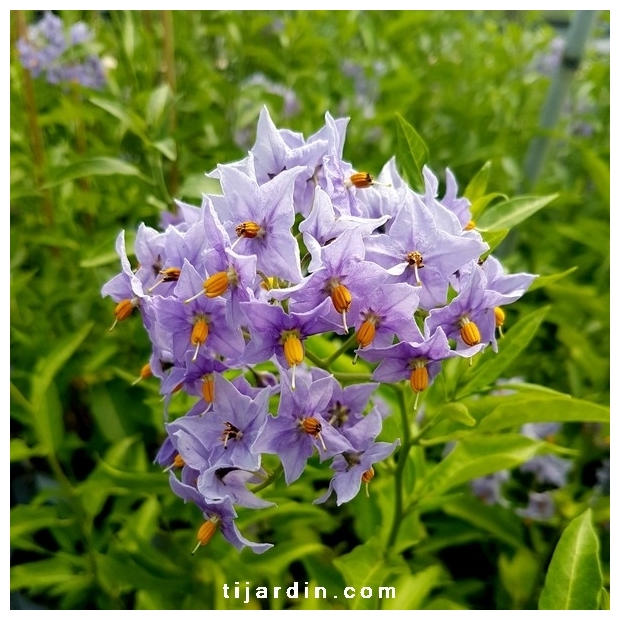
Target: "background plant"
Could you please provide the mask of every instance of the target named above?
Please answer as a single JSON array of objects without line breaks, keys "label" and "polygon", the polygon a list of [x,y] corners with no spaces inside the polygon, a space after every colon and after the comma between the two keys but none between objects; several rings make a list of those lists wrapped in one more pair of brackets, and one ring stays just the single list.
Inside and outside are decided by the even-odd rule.
[{"label": "background plant", "polygon": [[[65,25],[86,21],[109,68],[106,87],[97,91],[75,84],[52,84],[30,76],[19,63],[15,42],[40,15],[12,11],[11,82],[11,361],[12,587],[16,604],[51,608],[215,608],[242,604],[222,599],[221,584],[263,576],[264,582],[282,586],[297,579],[332,588],[370,584],[354,569],[380,561],[376,579],[409,594],[395,606],[409,608],[536,608],[551,554],[568,523],[590,506],[589,517],[576,523],[601,543],[602,583],[607,583],[609,505],[601,469],[609,455],[609,427],[603,420],[609,400],[609,57],[601,47],[608,35],[609,14],[600,13],[559,125],[553,130],[553,153],[534,186],[522,175],[522,166],[550,81],[548,56],[568,14],[532,12],[94,12],[61,12]],[[497,248],[508,270],[542,274],[542,286],[528,293],[508,314],[506,335],[522,318],[540,326],[527,345],[503,370],[503,375],[574,397],[574,418],[561,406],[562,429],[555,440],[574,464],[565,486],[555,492],[556,510],[550,521],[525,521],[502,505],[486,506],[468,492],[468,478],[456,476],[454,486],[435,489],[435,498],[412,513],[394,555],[383,555],[394,491],[387,474],[371,493],[333,511],[310,505],[315,496],[311,476],[291,491],[275,484],[266,496],[279,502],[277,511],[241,517],[242,528],[269,528],[279,545],[267,556],[240,555],[216,538],[205,552],[190,559],[197,514],[170,494],[167,479],[151,462],[162,440],[162,407],[156,384],[132,384],[148,356],[149,343],[137,321],[110,332],[111,307],[98,290],[118,269],[112,241],[121,227],[133,232],[141,221],[154,226],[176,198],[198,204],[202,192],[216,189],[204,175],[219,163],[239,160],[253,143],[256,118],[265,103],[279,125],[309,135],[322,125],[324,112],[351,117],[344,159],[376,174],[396,150],[404,161],[395,113],[414,127],[429,147],[431,167],[438,172],[449,166],[472,201],[502,202],[502,195],[559,195],[542,210],[519,224]],[[445,442],[471,434],[473,443],[492,405],[488,395],[481,406],[467,400],[467,415],[452,411],[415,450],[403,476],[411,476],[424,460],[430,481],[451,464],[441,456]],[[515,468],[503,493],[523,507],[532,482]],[[529,387],[510,403],[522,410],[530,398],[557,398]],[[175,400],[172,413],[182,411],[189,403]],[[499,433],[518,430],[519,418]],[[462,556],[478,558],[463,570]],[[403,436],[398,426],[385,435]],[[488,386],[491,371],[477,386]]]}]

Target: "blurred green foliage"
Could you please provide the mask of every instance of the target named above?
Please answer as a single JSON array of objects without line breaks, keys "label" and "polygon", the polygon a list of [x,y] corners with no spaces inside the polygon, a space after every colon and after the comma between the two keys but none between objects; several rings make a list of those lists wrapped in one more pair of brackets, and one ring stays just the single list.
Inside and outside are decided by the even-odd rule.
[{"label": "blurred green foliage", "polygon": [[[15,607],[175,609],[247,608],[261,603],[223,598],[222,584],[249,581],[272,587],[306,582],[340,592],[346,586],[397,585],[398,601],[269,599],[270,607],[328,608],[536,608],[551,555],[565,526],[590,506],[589,542],[600,537],[604,587],[608,584],[609,498],[594,492],[595,470],[609,454],[609,428],[603,411],[609,403],[609,161],[610,153],[609,12],[601,12],[552,139],[552,153],[534,185],[523,177],[522,164],[550,84],[554,40],[562,36],[572,13],[531,11],[109,11],[60,11],[66,23],[86,20],[109,67],[107,88],[99,92],[32,79],[19,63],[15,43],[24,25],[41,17],[34,12],[11,11],[11,482],[11,587]],[[350,117],[344,159],[375,174],[397,150],[400,118],[412,125],[429,147],[429,165],[441,178],[449,166],[463,190],[484,169],[483,193],[470,186],[470,196],[558,195],[556,199],[513,229],[497,250],[508,270],[542,274],[541,284],[507,312],[506,333],[520,322],[525,341],[502,371],[564,395],[521,393],[514,406],[527,411],[536,396],[566,421],[561,439],[576,464],[569,485],[557,492],[558,513],[550,523],[525,522],[504,506],[487,506],[463,493],[463,482],[487,472],[483,466],[464,479],[447,458],[433,475],[448,474],[438,496],[423,497],[400,531],[394,554],[382,554],[394,506],[392,478],[378,475],[369,500],[362,494],[344,507],[316,507],[311,503],[329,473],[315,466],[290,490],[280,480],[264,495],[280,505],[257,513],[240,512],[239,526],[250,538],[265,535],[277,546],[264,556],[236,552],[219,536],[193,557],[189,555],[200,515],[169,492],[167,479],[151,462],[163,438],[163,410],[157,386],[146,381],[131,385],[149,356],[149,342],[138,320],[125,322],[111,333],[113,302],[101,299],[100,287],[119,270],[113,240],[125,228],[129,239],[141,221],[155,227],[176,198],[199,205],[202,192],[217,192],[217,183],[204,175],[218,164],[241,159],[252,145],[260,107],[267,105],[277,125],[310,135],[323,125],[325,112]],[[465,412],[446,412],[446,422],[412,451],[411,468],[441,460],[432,446],[465,436],[469,417],[478,422],[495,410],[487,398],[481,404],[464,394]],[[496,445],[473,435],[459,443],[461,451],[482,450],[498,470],[509,466],[514,455],[504,444],[512,435],[498,433]],[[583,412],[565,419],[564,394],[579,398]],[[384,433],[399,436],[398,423],[389,418]],[[171,415],[185,411],[188,402],[172,402]],[[519,438],[510,450],[524,450]]]}]

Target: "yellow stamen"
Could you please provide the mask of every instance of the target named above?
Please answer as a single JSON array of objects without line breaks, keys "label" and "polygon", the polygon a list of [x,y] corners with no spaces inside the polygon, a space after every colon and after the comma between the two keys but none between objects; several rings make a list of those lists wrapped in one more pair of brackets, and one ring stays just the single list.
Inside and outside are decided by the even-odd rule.
[{"label": "yellow stamen", "polygon": [[196,361],[200,346],[205,343],[209,334],[209,327],[207,322],[203,316],[198,316],[195,321],[190,338],[190,343],[196,347],[192,361]]},{"label": "yellow stamen", "polygon": [[277,279],[274,277],[267,277],[262,279],[261,278],[261,282],[260,286],[265,290],[271,290],[275,288],[276,288],[277,283]]},{"label": "yellow stamen", "polygon": [[373,177],[367,172],[355,172],[350,176],[348,180],[348,184],[359,189],[367,188],[373,185],[374,183]]},{"label": "yellow stamen", "polygon": [[473,346],[479,344],[481,340],[481,336],[478,328],[476,324],[467,317],[463,317],[459,322],[460,328],[460,334],[464,342],[468,346]]},{"label": "yellow stamen", "polygon": [[305,418],[300,422],[303,431],[310,435],[319,440],[322,446],[323,451],[327,451],[324,441],[321,435],[322,427],[321,422],[314,418]]},{"label": "yellow stamen", "polygon": [[134,308],[138,305],[139,301],[138,297],[133,297],[135,298],[121,300],[116,306],[114,310],[114,314],[115,320],[111,328],[110,327],[110,331],[114,328],[117,322],[125,320],[130,316]]},{"label": "yellow stamen", "polygon": [[340,283],[339,283],[334,286],[332,286],[330,296],[336,311],[342,315],[343,319],[343,326],[345,331],[348,331],[348,327],[346,321],[346,314],[349,310],[352,302],[351,294],[347,287]]},{"label": "yellow stamen", "polygon": [[370,469],[366,470],[362,475],[361,478],[362,482],[366,484],[366,496],[369,497],[369,482],[374,478],[375,474],[374,470],[371,465]]},{"label": "yellow stamen", "polygon": [[220,520],[218,516],[214,515],[202,524],[197,533],[197,537],[198,543],[192,552],[193,556],[200,546],[206,545],[210,541],[214,534],[219,524]]},{"label": "yellow stamen", "polygon": [[495,307],[494,309],[495,323],[496,327],[501,329],[503,327],[505,320],[505,313],[501,307]]},{"label": "yellow stamen", "polygon": [[417,362],[415,366],[412,370],[410,377],[410,386],[414,392],[419,393],[425,390],[428,386],[428,371],[426,365],[423,363],[418,365]]},{"label": "yellow stamen", "polygon": [[203,287],[205,295],[209,298],[213,298],[222,295],[228,289],[229,283],[229,276],[228,272],[222,271],[216,273],[205,280]]},{"label": "yellow stamen", "polygon": [[205,401],[210,404],[213,403],[214,397],[214,373],[208,373],[203,376],[202,390],[202,394]]},{"label": "yellow stamen", "polygon": [[335,308],[338,313],[347,312],[350,308],[352,300],[350,292],[344,284],[339,284],[333,288],[330,296]]},{"label": "yellow stamen", "polygon": [[464,228],[465,231],[467,231],[475,229],[476,225],[475,221],[474,220],[470,220],[466,225]]},{"label": "yellow stamen", "polygon": [[371,316],[364,321],[356,333],[356,339],[358,344],[361,349],[369,345],[374,340],[376,329],[376,318]]},{"label": "yellow stamen", "polygon": [[185,462],[181,456],[177,453],[174,458],[171,464],[163,470],[166,473],[174,468],[178,469],[182,468],[185,464]]},{"label": "yellow stamen", "polygon": [[288,335],[285,339],[283,344],[284,348],[284,353],[286,360],[290,367],[298,365],[302,363],[304,359],[304,352],[302,343],[298,335],[293,333]]},{"label": "yellow stamen", "polygon": [[139,377],[132,383],[132,385],[136,385],[137,383],[143,379],[146,379],[152,376],[152,370],[149,362],[142,367]]},{"label": "yellow stamen", "polygon": [[252,239],[258,237],[260,238],[264,236],[265,231],[258,223],[251,221],[246,221],[236,226],[235,230],[238,237],[248,238]]}]

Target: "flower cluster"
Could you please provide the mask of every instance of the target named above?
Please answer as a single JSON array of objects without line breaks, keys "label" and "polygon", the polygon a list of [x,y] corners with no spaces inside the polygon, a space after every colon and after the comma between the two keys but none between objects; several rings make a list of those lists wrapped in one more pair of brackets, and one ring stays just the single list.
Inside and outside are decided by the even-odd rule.
[{"label": "flower cluster", "polygon": [[72,25],[66,33],[62,19],[47,10],[41,20],[29,28],[26,37],[18,40],[17,47],[22,65],[35,77],[44,74],[47,81],[52,84],[74,83],[97,90],[102,89],[107,82],[102,62],[98,56],[87,49],[92,37],[92,33],[84,22],[78,22]]},{"label": "flower cluster", "polygon": [[[142,375],[160,378],[162,395],[168,399],[181,389],[198,399],[186,414],[166,424],[167,436],[155,460],[169,473],[173,493],[199,507],[206,519],[198,534],[198,544],[206,544],[219,526],[225,538],[239,549],[247,546],[260,553],[271,545],[247,541],[235,527],[236,506],[259,509],[270,504],[251,491],[271,480],[262,463],[263,454],[278,455],[287,485],[298,480],[311,456],[330,463],[333,474],[325,493],[314,501],[319,504],[335,494],[337,505],[350,501],[375,476],[374,465],[390,456],[400,443],[377,441],[384,418],[372,396],[381,382],[408,381],[417,399],[434,381],[444,360],[457,356],[469,358],[487,347],[497,348],[496,335],[504,320],[503,306],[520,298],[535,277],[528,274],[506,275],[471,220],[469,201],[458,196],[456,181],[448,169],[445,195],[438,197],[438,179],[426,168],[424,194],[415,193],[397,173],[394,158],[387,163],[376,179],[342,160],[347,120],[325,115],[325,126],[309,138],[276,127],[265,108],[260,114],[255,144],[242,161],[219,166],[209,175],[219,180],[222,194],[204,196],[200,207],[179,202],[176,215],[169,215],[159,231],[140,224],[134,248],[139,267],[131,268],[122,231],[116,245],[123,270],[103,286],[102,293],[116,301],[114,325],[138,311],[152,343],[152,356]],[[376,365],[370,382],[342,386],[329,371],[329,363],[311,354],[306,341],[319,335],[330,340],[343,340],[339,348]]]}]

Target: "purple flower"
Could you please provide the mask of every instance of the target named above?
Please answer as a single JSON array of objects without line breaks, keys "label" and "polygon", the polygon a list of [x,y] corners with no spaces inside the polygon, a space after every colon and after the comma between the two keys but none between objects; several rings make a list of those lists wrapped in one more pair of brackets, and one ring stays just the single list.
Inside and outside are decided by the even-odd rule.
[{"label": "purple flower", "polygon": [[382,419],[378,409],[373,409],[355,425],[344,430],[343,434],[350,441],[352,449],[335,455],[331,467],[335,473],[329,484],[329,488],[324,495],[317,499],[312,503],[324,503],[334,491],[337,497],[337,505],[350,501],[358,494],[363,480],[367,485],[374,476],[373,464],[388,458],[400,443],[398,439],[391,443],[374,441],[381,430],[382,424]]},{"label": "purple flower", "polygon": [[222,500],[229,496],[235,505],[243,506],[248,508],[257,509],[274,506],[275,503],[259,498],[246,487],[248,483],[257,483],[261,481],[255,472],[233,467],[223,467],[219,465],[215,465],[204,472],[197,480],[198,490],[207,498],[211,500]]},{"label": "purple flower", "polygon": [[426,311],[446,303],[449,278],[460,268],[471,260],[477,260],[488,248],[487,244],[475,239],[456,235],[441,229],[429,209],[414,192],[409,191],[398,213],[391,223],[388,234],[371,235],[365,239],[367,248],[366,260],[373,260],[386,269],[393,275],[396,281],[409,283],[420,288],[420,306]]},{"label": "purple flower", "polygon": [[501,486],[510,478],[508,470],[502,470],[491,474],[471,480],[470,485],[473,495],[481,500],[487,505],[502,504],[506,503],[501,494]]},{"label": "purple flower", "polygon": [[232,499],[228,497],[220,500],[207,501],[196,488],[178,480],[172,471],[170,477],[171,489],[175,494],[186,502],[192,502],[201,510],[206,521],[200,529],[198,535],[199,544],[194,548],[194,553],[200,545],[207,544],[219,527],[225,539],[240,551],[246,546],[251,548],[256,553],[263,553],[274,546],[269,543],[253,543],[241,535],[234,520],[238,517],[233,505]]},{"label": "purple flower", "polygon": [[522,297],[528,289],[532,283],[538,276],[526,273],[508,274],[504,274],[504,269],[500,261],[490,254],[481,265],[482,269],[486,276],[487,288],[499,294],[498,305],[504,305],[512,303]]},{"label": "purple flower", "polygon": [[302,363],[304,359],[303,340],[311,335],[324,331],[326,327],[324,318],[329,311],[332,303],[330,299],[326,299],[308,312],[299,313],[295,312],[286,313],[282,307],[256,301],[243,302],[239,305],[246,317],[251,338],[240,361],[245,364],[252,363],[259,363],[269,360],[274,354],[281,365],[293,369],[293,385],[294,387],[295,368]]},{"label": "purple flower", "polygon": [[216,207],[225,207],[226,212],[220,212],[219,216],[229,231],[229,235],[235,233],[238,238],[232,248],[241,255],[255,255],[258,269],[268,276],[281,278],[294,283],[299,282],[302,278],[298,245],[290,230],[294,224],[293,189],[295,178],[304,170],[301,166],[283,172],[262,185],[233,166],[218,166],[225,203],[218,201]]},{"label": "purple flower", "polygon": [[184,416],[167,425],[167,431],[183,460],[201,475],[210,467],[234,467],[254,471],[260,466],[260,453],[254,446],[263,431],[267,420],[267,408],[270,389],[264,389],[254,399],[239,392],[236,387],[221,375],[214,375],[214,390],[219,396],[213,403],[212,410],[203,416]]},{"label": "purple flower", "polygon": [[548,521],[555,515],[555,504],[552,495],[548,492],[539,493],[535,492],[529,492],[528,497],[528,505],[524,508],[518,508],[514,511],[522,518],[537,521]]},{"label": "purple flower", "polygon": [[567,476],[573,465],[572,461],[552,454],[536,456],[519,466],[522,472],[528,472],[533,474],[536,481],[541,484],[550,484],[559,488],[565,486],[567,482]]},{"label": "purple flower", "polygon": [[188,300],[193,292],[201,287],[204,280],[186,260],[175,290],[176,298],[155,298],[153,304],[156,309],[156,324],[172,335],[173,352],[178,365],[183,365],[186,351],[190,350],[194,352],[193,362],[200,355],[221,355],[229,359],[235,359],[243,352],[245,344],[240,327],[231,328],[226,321],[226,304],[225,299],[202,296],[188,303],[182,300]]},{"label": "purple flower", "polygon": [[457,282],[457,289],[459,293],[452,301],[443,307],[431,310],[426,320],[426,324],[429,332],[438,327],[443,329],[448,337],[456,341],[458,354],[466,356],[473,355],[489,343],[497,352],[497,344],[495,336],[496,321],[494,309],[499,303],[500,295],[486,288],[486,278],[481,268],[476,265],[469,270],[463,272]]},{"label": "purple flower", "polygon": [[414,314],[419,304],[419,288],[405,283],[385,284],[381,287],[367,294],[361,299],[357,309],[357,315],[352,315],[357,336],[358,350],[370,346],[374,348],[384,348],[393,344],[395,334],[401,341],[413,341],[419,338],[419,331],[414,319]]},{"label": "purple flower", "polygon": [[295,181],[295,206],[296,210],[306,215],[311,205],[312,195],[314,188],[313,176],[317,167],[321,165],[322,159],[328,148],[328,139],[317,135],[306,141],[301,134],[284,129],[277,129],[270,116],[267,108],[263,107],[260,113],[258,122],[256,140],[251,152],[253,156],[256,180],[261,186],[285,171],[301,166],[305,169]]},{"label": "purple flower", "polygon": [[[287,485],[299,478],[308,460],[317,448],[320,461],[351,449],[350,443],[333,427],[325,421],[325,413],[331,397],[332,385],[329,377],[324,377],[314,381],[308,381],[303,377],[299,377],[295,391],[290,386],[291,381],[282,381],[282,385],[277,417],[269,418],[266,428],[255,448],[262,453],[277,454],[283,466]],[[286,376],[289,372],[281,368],[281,374]]]},{"label": "purple flower", "polygon": [[321,252],[322,248],[336,239],[348,229],[357,229],[364,236],[371,234],[374,230],[388,221],[391,216],[385,215],[372,219],[343,215],[337,216],[330,197],[324,190],[317,186],[315,192],[313,205],[309,215],[300,223],[299,228],[303,235],[304,242],[311,256],[311,260],[308,266],[309,273],[315,271],[322,265]]},{"label": "purple flower", "polygon": [[105,86],[106,78],[102,63],[98,56],[88,52],[87,44],[92,38],[92,34],[84,22],[75,23],[66,33],[62,20],[51,12],[46,11],[43,18],[36,24],[29,27],[26,37],[18,40],[17,47],[22,65],[35,77],[45,74],[47,81],[52,84],[65,83],[72,83],[99,90]]},{"label": "purple flower", "polygon": [[354,229],[345,231],[332,243],[321,249],[321,260],[324,265],[299,284],[287,289],[274,289],[269,292],[270,296],[280,300],[290,296],[290,308],[296,312],[307,312],[327,298],[332,299],[332,309],[325,319],[333,324],[333,329],[341,329],[345,334],[348,330],[347,314],[357,316],[359,308],[368,292],[378,290],[388,275],[385,270],[370,262],[363,260],[365,249],[360,232]]},{"label": "purple flower", "polygon": [[112,330],[117,322],[127,319],[131,314],[134,308],[138,307],[145,296],[143,283],[134,273],[131,267],[127,254],[125,242],[125,232],[124,230],[119,233],[116,242],[116,250],[120,258],[122,271],[110,280],[102,287],[101,292],[102,297],[110,296],[117,304],[114,312],[115,320],[111,328]]},{"label": "purple flower", "polygon": [[364,418],[364,412],[369,402],[370,397],[380,384],[371,382],[349,385],[343,388],[340,384],[333,376],[329,375],[333,388],[331,398],[325,411],[324,416],[328,423],[338,429],[348,429],[354,426]]},{"label": "purple flower", "polygon": [[418,332],[418,340],[409,342],[403,341],[386,348],[375,348],[358,350],[358,355],[367,361],[374,362],[380,362],[372,375],[372,380],[388,383],[408,379],[413,390],[416,394],[415,408],[417,408],[418,395],[429,387],[441,369],[441,361],[454,356],[455,352],[451,350],[447,337],[441,328],[437,328],[430,337],[425,338]]}]

